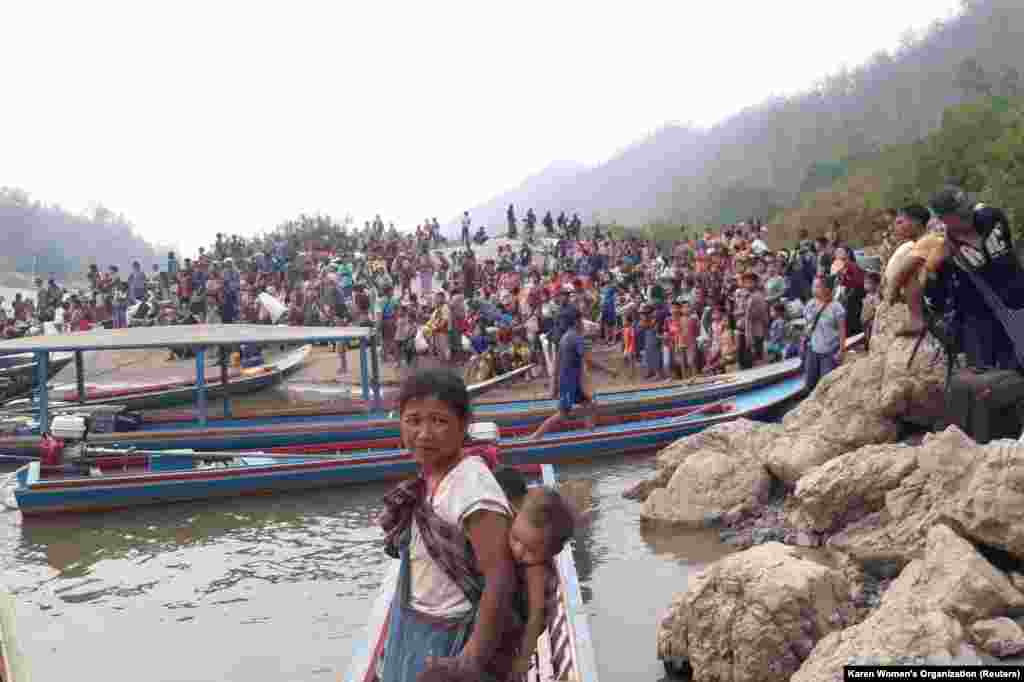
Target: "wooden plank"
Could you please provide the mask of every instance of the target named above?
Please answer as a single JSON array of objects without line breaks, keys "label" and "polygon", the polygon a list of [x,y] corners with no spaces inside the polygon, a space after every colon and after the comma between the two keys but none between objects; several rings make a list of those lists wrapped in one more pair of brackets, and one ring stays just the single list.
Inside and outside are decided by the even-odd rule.
[{"label": "wooden plank", "polygon": [[22,654],[17,641],[15,626],[15,605],[13,597],[4,591],[0,591],[0,657],[2,661],[0,669],[0,681],[5,682],[30,682],[30,677],[26,660]]}]

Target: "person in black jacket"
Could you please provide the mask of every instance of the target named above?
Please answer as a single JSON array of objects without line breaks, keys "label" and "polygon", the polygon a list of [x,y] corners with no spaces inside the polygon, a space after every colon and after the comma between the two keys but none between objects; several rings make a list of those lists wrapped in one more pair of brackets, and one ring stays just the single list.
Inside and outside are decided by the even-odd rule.
[{"label": "person in black jacket", "polygon": [[1008,220],[1004,210],[971,203],[960,188],[946,187],[932,198],[932,211],[947,227],[944,247],[926,261],[925,296],[934,312],[945,313],[947,354],[963,353],[967,366],[951,374],[948,389],[947,421],[960,426],[979,443],[998,437],[1019,437],[1024,409],[1024,271],[1014,249]]}]

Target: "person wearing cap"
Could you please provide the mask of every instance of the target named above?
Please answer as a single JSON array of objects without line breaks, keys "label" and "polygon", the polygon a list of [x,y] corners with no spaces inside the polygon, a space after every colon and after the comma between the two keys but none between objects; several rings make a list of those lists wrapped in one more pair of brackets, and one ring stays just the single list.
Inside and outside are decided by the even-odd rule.
[{"label": "person wearing cap", "polygon": [[932,212],[947,226],[942,252],[930,253],[924,264],[927,279],[924,294],[939,312],[949,312],[953,322],[952,335],[960,347],[947,347],[947,354],[962,350],[968,366],[952,373],[947,395],[947,422],[958,425],[980,444],[998,437],[1019,437],[1024,406],[1024,320],[1024,272],[1013,245],[1008,218],[1002,209],[975,206],[958,187],[946,187],[931,199]]}]

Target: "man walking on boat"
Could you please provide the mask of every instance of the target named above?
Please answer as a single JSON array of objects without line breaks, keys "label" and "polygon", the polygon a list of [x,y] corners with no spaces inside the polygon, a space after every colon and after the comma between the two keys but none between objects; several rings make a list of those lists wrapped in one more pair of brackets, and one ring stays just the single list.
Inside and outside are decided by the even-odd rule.
[{"label": "man walking on boat", "polygon": [[574,406],[580,406],[575,414],[584,416],[586,428],[593,429],[596,425],[596,410],[593,400],[593,395],[585,390],[585,371],[589,372],[595,366],[615,376],[615,372],[592,360],[591,343],[584,335],[583,320],[576,306],[568,305],[562,309],[560,322],[565,330],[561,337],[558,347],[558,363],[556,376],[559,404],[558,411],[543,422],[530,439],[537,440],[570,416]]}]

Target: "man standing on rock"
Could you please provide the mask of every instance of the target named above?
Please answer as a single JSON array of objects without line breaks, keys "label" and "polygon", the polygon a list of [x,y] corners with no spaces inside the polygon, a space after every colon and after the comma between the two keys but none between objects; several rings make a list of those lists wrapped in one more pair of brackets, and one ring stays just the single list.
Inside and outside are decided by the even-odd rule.
[{"label": "man standing on rock", "polygon": [[833,285],[828,277],[820,276],[815,279],[813,286],[813,298],[805,308],[804,315],[808,329],[804,359],[807,392],[813,391],[820,379],[841,364],[844,356],[846,337],[846,319],[845,310],[841,304],[832,299]]},{"label": "man standing on rock", "polygon": [[945,246],[925,263],[926,277],[925,296],[938,311],[951,311],[953,323],[952,336],[959,342],[946,352],[963,351],[967,366],[951,374],[947,394],[947,421],[958,426],[981,444],[994,438],[1019,435],[1024,414],[1024,378],[1020,375],[1024,362],[1024,271],[1013,247],[1007,215],[1001,209],[972,204],[960,188],[946,187],[931,200],[932,211],[946,226]]}]

